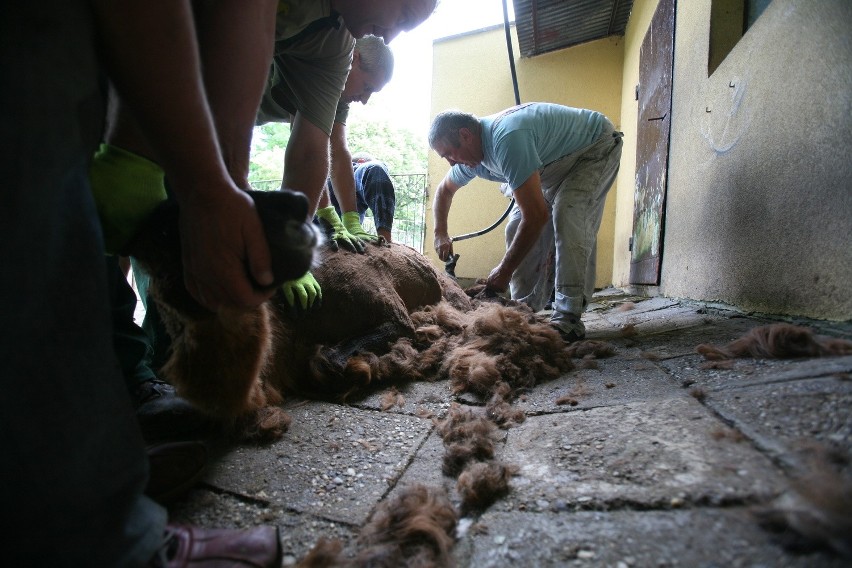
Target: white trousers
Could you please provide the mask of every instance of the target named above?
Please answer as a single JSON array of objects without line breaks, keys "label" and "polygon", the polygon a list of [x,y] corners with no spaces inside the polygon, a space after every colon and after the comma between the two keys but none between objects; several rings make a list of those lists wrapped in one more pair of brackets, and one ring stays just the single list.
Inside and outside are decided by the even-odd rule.
[{"label": "white trousers", "polygon": [[[510,282],[510,292],[513,299],[524,302],[537,311],[543,309],[555,290],[555,299],[551,321],[566,332],[575,331],[582,336],[585,330],[579,317],[592,298],[596,274],[596,243],[607,194],[617,174],[620,162],[623,135],[609,123],[600,137],[591,145],[548,164],[540,172],[543,195],[550,207],[552,222],[543,228],[540,238],[515,271]],[[516,204],[511,212],[505,232],[507,248],[513,240],[521,219],[521,213]]]}]

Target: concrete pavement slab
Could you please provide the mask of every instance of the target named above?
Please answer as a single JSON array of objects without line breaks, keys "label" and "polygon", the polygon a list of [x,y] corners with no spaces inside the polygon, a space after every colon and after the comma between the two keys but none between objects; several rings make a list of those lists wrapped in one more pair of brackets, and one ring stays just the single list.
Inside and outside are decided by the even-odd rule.
[{"label": "concrete pavement slab", "polygon": [[214,488],[300,512],[309,512],[328,519],[359,525],[363,523],[377,502],[383,498],[406,468],[413,455],[425,439],[432,427],[431,421],[405,415],[366,411],[327,403],[311,402],[306,404],[287,408],[293,419],[291,427],[283,439],[273,445],[260,447],[242,446],[234,448],[210,467],[203,481]]},{"label": "concrete pavement slab", "polygon": [[494,506],[497,510],[606,509],[628,506],[646,508],[666,507],[688,503],[720,504],[760,501],[776,495],[784,485],[784,480],[773,464],[748,443],[735,441],[716,434],[725,425],[694,399],[685,396],[563,414],[532,417],[509,432],[505,449],[496,455],[503,461],[520,465],[520,472],[512,481],[512,491],[504,501]]},{"label": "concrete pavement slab", "polygon": [[[786,361],[738,359],[727,369],[706,367],[694,347],[701,343],[725,344],[773,318],[665,298],[643,299],[614,292],[602,295],[584,317],[590,337],[605,339],[617,348],[614,357],[597,360],[525,392],[514,404],[526,413],[526,422],[498,433],[495,445],[496,459],[519,466],[509,493],[481,514],[465,518],[455,551],[458,567],[507,566],[604,566],[617,568],[679,566],[830,567],[850,565],[830,552],[795,553],[783,548],[748,514],[751,505],[763,505],[790,487],[792,454],[800,440],[829,443],[852,452],[852,357]],[[269,522],[282,527],[286,566],[298,562],[321,536],[341,538],[350,552],[355,550],[355,535],[378,503],[415,482],[446,489],[457,506],[456,480],[441,473],[444,447],[431,419],[443,417],[453,400],[476,406],[485,402],[472,396],[452,397],[447,381],[398,385],[401,400],[383,412],[385,387],[342,405],[299,400],[285,405],[294,422],[282,440],[269,446],[234,446],[213,462],[204,483],[173,509],[173,517],[210,526],[244,526]],[[837,323],[827,326],[833,333],[852,336],[852,325]],[[555,403],[560,396],[576,399],[576,405]],[[624,336],[623,327],[632,323],[634,335]],[[630,311],[617,308],[628,301],[634,304]]]},{"label": "concrete pavement slab", "polygon": [[[446,412],[450,405],[451,395],[449,381],[443,380],[432,382],[411,382],[385,386],[370,392],[360,398],[353,398],[348,403],[355,407],[372,410],[382,410],[390,412],[421,416],[431,415],[439,415]],[[401,397],[390,397],[391,390],[395,388]],[[386,405],[395,399],[396,403],[385,409]]]},{"label": "concrete pavement slab", "polygon": [[638,335],[633,338],[632,347],[641,351],[644,355],[664,359],[680,356],[696,354],[696,346],[707,343],[719,345],[724,345],[738,338],[753,328],[764,324],[747,318],[737,317],[733,318],[703,315],[701,324],[688,326],[665,332],[646,335]]},{"label": "concrete pavement slab", "polygon": [[676,382],[663,370],[653,362],[640,358],[628,358],[619,353],[612,357],[592,360],[596,368],[582,368],[586,361],[578,361],[578,368],[553,381],[539,385],[522,396],[514,405],[530,415],[553,412],[567,412],[603,406],[620,405],[628,402],[660,398],[668,398],[682,390]]},{"label": "concrete pavement slab", "polygon": [[749,358],[733,359],[723,363],[731,368],[713,368],[713,364],[699,355],[689,355],[676,360],[668,360],[660,361],[660,366],[668,371],[674,381],[686,387],[693,386],[709,390],[716,390],[730,388],[738,388],[750,385],[771,384],[818,377],[836,377],[841,378],[852,373],[852,356],[808,359],[753,359]]},{"label": "concrete pavement slab", "polygon": [[844,450],[848,455],[852,454],[852,380],[830,377],[711,391],[707,394],[705,403],[754,441],[770,455],[794,465],[799,461],[795,458],[802,449],[815,442]]},{"label": "concrete pavement slab", "polygon": [[709,508],[669,511],[642,511],[547,513],[509,513],[493,511],[484,514],[470,530],[469,542],[460,545],[457,553],[462,565],[480,568],[495,568],[525,566],[546,567],[601,567],[624,568],[642,567],[729,568],[737,567],[794,568],[838,568],[849,565],[842,560],[824,553],[792,555],[774,543],[771,536],[758,527],[745,508]]}]

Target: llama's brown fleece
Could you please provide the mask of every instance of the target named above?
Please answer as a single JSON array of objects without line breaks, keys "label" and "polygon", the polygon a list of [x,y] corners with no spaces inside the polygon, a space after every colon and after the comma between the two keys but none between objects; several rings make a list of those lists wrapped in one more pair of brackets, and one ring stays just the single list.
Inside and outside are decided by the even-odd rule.
[{"label": "llama's brown fleece", "polygon": [[381,502],[358,536],[358,555],[352,559],[341,558],[341,544],[336,541],[321,538],[310,553],[298,565],[303,568],[340,567],[344,568],[367,567],[407,568],[448,567],[453,565],[452,550],[454,543],[458,515],[443,490],[422,485],[414,485],[402,489],[394,499]]},{"label": "llama's brown fleece", "polygon": [[467,466],[458,477],[457,484],[457,490],[462,500],[462,508],[464,512],[468,512],[485,509],[509,491],[509,478],[517,472],[517,467],[493,461],[475,462]]},{"label": "llama's brown fleece", "polygon": [[782,494],[768,505],[755,507],[752,511],[763,527],[778,534],[783,544],[789,548],[803,550],[819,547],[832,548],[836,553],[852,559],[852,477],[849,472],[850,460],[845,452],[815,445],[808,450],[815,450],[808,460],[806,469],[794,479],[788,491]]},{"label": "llama's brown fleece", "polygon": [[[453,402],[444,420],[435,421],[437,433],[442,437],[445,447],[442,470],[445,475],[458,476],[457,489],[462,500],[461,508],[463,513],[484,509],[509,490],[509,478],[517,471],[516,467],[500,463],[494,460],[494,437],[496,430],[495,419],[487,409],[484,417],[480,409],[468,408]],[[509,391],[510,387],[504,383],[494,394],[495,399]]]},{"label": "llama's brown fleece", "polygon": [[[212,415],[238,421],[254,439],[275,439],[286,427],[286,415],[265,410],[280,405],[286,393],[296,393],[310,397],[341,400],[365,387],[417,380],[449,379],[454,392],[474,392],[488,400],[492,415],[501,422],[519,422],[521,415],[506,408],[518,391],[557,377],[572,368],[571,355],[556,330],[524,306],[481,302],[468,297],[455,281],[437,270],[425,256],[404,245],[368,246],[364,255],[324,249],[312,273],[324,291],[321,305],[304,314],[293,311],[281,292],[256,309],[209,312],[196,303],[183,287],[176,213],[167,219],[170,227],[158,226],[157,215],[133,241],[132,253],[152,276],[150,288],[172,340],[172,354],[162,373],[182,395]],[[260,214],[265,207],[265,196],[257,202]],[[495,397],[498,384],[508,385]],[[164,231],[172,236],[166,242],[161,238]],[[245,417],[256,414],[253,426]]]},{"label": "llama's brown fleece", "polygon": [[442,470],[446,476],[457,476],[471,461],[484,461],[493,458],[494,452],[493,436],[496,429],[492,421],[472,409],[463,407],[457,403],[453,403],[444,419],[436,422],[436,431],[442,437],[445,447]]},{"label": "llama's brown fleece", "polygon": [[816,336],[811,329],[784,323],[777,323],[764,326],[755,327],[739,338],[722,347],[702,343],[696,347],[697,352],[709,360],[722,360],[740,357],[767,358],[790,358],[835,356],[852,354],[852,341],[842,339]]},{"label": "llama's brown fleece", "polygon": [[[230,419],[241,417],[239,423],[253,439],[273,439],[280,436],[288,421],[283,413],[275,415],[261,409],[279,405],[287,392],[339,401],[364,387],[416,380],[450,379],[454,392],[472,391],[489,398],[500,381],[512,387],[502,398],[507,403],[518,389],[558,377],[571,368],[570,356],[557,332],[526,308],[473,302],[453,280],[436,270],[426,257],[407,247],[397,244],[389,246],[368,246],[365,254],[324,250],[319,264],[311,271],[323,289],[322,305],[304,314],[295,313],[280,293],[256,309],[210,313],[195,303],[188,294],[175,292],[181,281],[153,261],[151,290],[172,340],[172,354],[162,373],[182,395],[212,415]],[[244,419],[245,414],[259,414],[255,425]]]},{"label": "llama's brown fleece", "polygon": [[567,347],[566,351],[570,356],[578,359],[591,357],[596,358],[606,358],[614,355],[616,351],[613,345],[604,341],[594,340],[584,340],[573,343]]},{"label": "llama's brown fleece", "polygon": [[494,386],[492,394],[485,407],[487,417],[500,427],[505,428],[524,422],[526,417],[523,411],[512,406],[511,403],[515,397],[515,392],[509,384],[499,381]]}]

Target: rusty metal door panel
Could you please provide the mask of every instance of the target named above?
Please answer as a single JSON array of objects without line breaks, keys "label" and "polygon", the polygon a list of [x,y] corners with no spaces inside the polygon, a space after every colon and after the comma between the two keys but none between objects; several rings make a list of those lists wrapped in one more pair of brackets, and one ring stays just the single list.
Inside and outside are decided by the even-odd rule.
[{"label": "rusty metal door panel", "polygon": [[630,284],[655,285],[659,284],[669,148],[669,138],[671,119],[672,75],[674,36],[675,0],[660,0],[640,50],[640,81],[637,91],[639,105],[637,134],[636,181],[634,200],[634,219],[631,254]]}]

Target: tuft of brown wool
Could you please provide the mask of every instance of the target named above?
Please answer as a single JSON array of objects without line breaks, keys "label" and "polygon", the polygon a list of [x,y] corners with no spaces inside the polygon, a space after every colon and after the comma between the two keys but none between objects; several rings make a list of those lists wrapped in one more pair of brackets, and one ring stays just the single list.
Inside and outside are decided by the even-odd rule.
[{"label": "tuft of brown wool", "polygon": [[591,355],[595,358],[604,358],[612,356],[616,353],[615,347],[611,344],[603,341],[593,340],[584,340],[573,343],[565,349],[572,358],[584,358]]},{"label": "tuft of brown wool", "polygon": [[455,442],[446,445],[442,461],[442,472],[448,476],[456,476],[471,462],[483,461],[493,458],[494,452],[493,442],[488,439],[477,438],[460,442]]},{"label": "tuft of brown wool", "polygon": [[352,562],[352,566],[396,566],[403,567],[426,566],[449,566],[453,564],[451,554],[454,543],[458,514],[443,489],[417,484],[403,488],[394,498],[381,502],[359,535],[358,544],[363,548]]},{"label": "tuft of brown wool", "polygon": [[405,397],[394,387],[392,387],[382,395],[380,399],[380,409],[383,411],[387,411],[396,406],[401,408],[405,406]]},{"label": "tuft of brown wool", "polygon": [[482,510],[486,508],[509,491],[509,478],[517,472],[517,467],[493,461],[471,463],[459,476],[457,482],[457,489],[462,500],[462,511]]},{"label": "tuft of brown wool", "polygon": [[326,537],[320,537],[318,541],[305,557],[298,563],[297,568],[326,568],[343,565],[344,561],[341,557],[342,543],[337,539],[330,539]]},{"label": "tuft of brown wool", "polygon": [[766,506],[756,508],[751,511],[764,529],[780,534],[783,544],[789,548],[800,550],[821,547],[833,549],[836,553],[852,559],[852,476],[823,457],[812,465],[809,471],[795,480],[787,491]]},{"label": "tuft of brown wool", "polygon": [[695,350],[709,360],[721,360],[742,357],[765,358],[791,358],[836,356],[852,354],[852,341],[842,339],[816,336],[811,329],[784,323],[777,323],[764,326],[755,327],[738,339],[722,347],[706,344],[699,344]]}]

